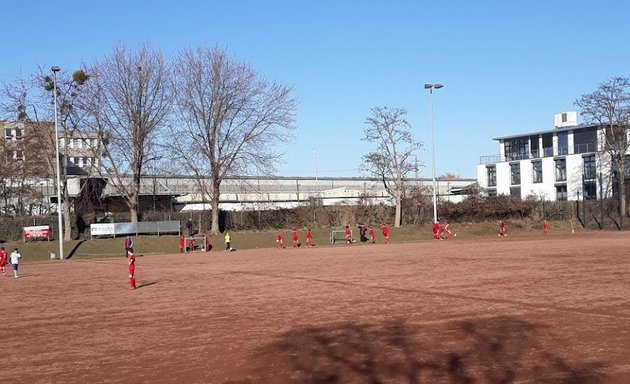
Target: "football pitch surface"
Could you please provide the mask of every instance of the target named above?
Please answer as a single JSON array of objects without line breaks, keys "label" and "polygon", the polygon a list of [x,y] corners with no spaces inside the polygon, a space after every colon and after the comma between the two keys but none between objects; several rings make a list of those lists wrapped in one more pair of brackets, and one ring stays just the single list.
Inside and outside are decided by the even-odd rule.
[{"label": "football pitch surface", "polygon": [[72,260],[22,264],[20,279],[0,277],[0,309],[2,365],[0,383],[410,383],[629,383],[630,373],[630,234],[613,232],[576,234],[473,238],[398,244],[361,244],[279,250],[272,249],[138,257],[136,273],[139,289],[128,290],[126,259]]}]

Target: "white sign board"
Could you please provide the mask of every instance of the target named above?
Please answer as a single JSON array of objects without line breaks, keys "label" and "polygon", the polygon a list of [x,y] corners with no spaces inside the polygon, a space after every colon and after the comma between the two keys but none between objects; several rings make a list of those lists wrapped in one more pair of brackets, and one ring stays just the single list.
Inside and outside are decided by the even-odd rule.
[{"label": "white sign board", "polygon": [[115,233],[115,224],[113,223],[101,223],[99,224],[91,224],[90,227],[90,232],[92,236],[102,236],[106,235],[113,236]]}]

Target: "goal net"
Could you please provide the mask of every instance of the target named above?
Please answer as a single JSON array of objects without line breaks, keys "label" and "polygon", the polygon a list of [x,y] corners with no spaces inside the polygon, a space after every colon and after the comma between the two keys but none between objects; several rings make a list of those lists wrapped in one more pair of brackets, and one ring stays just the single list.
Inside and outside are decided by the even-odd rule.
[{"label": "goal net", "polygon": [[207,236],[203,236],[199,237],[185,237],[184,248],[184,253],[199,252],[206,252],[210,250],[211,246],[209,240]]}]

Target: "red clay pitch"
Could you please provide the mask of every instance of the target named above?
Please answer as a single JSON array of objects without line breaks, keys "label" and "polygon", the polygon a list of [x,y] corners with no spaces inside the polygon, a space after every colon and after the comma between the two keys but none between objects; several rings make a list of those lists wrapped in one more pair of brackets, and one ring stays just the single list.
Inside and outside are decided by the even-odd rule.
[{"label": "red clay pitch", "polygon": [[0,277],[1,360],[0,383],[630,383],[630,235],[610,232],[571,235],[462,239],[401,244],[349,245],[281,250],[271,249],[231,252],[215,251],[205,254],[138,257],[136,274],[140,289],[129,291],[125,257],[102,260],[73,260],[23,264],[20,279]]}]

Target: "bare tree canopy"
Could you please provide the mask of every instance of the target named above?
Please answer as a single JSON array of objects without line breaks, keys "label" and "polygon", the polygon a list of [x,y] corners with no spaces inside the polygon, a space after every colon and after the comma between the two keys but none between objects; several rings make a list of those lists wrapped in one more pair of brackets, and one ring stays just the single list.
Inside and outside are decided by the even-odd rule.
[{"label": "bare tree canopy", "polygon": [[[110,56],[95,62],[89,72],[94,79],[92,86],[93,96],[91,108],[93,126],[103,135],[103,165],[111,183],[124,199],[129,208],[132,222],[138,221],[139,209],[140,181],[144,166],[158,157],[158,144],[161,129],[165,127],[170,110],[172,95],[167,82],[169,71],[160,52],[151,50],[147,45],[143,45],[135,52],[121,45],[116,47]],[[163,139],[169,139],[164,134]]]},{"label": "bare tree canopy", "polygon": [[413,137],[409,123],[405,120],[406,110],[401,108],[389,109],[385,107],[376,107],[371,109],[371,115],[366,118],[365,136],[363,140],[377,145],[376,150],[363,156],[362,160],[366,164],[368,173],[381,180],[389,194],[394,198],[396,207],[395,226],[399,227],[401,223],[401,204],[404,191],[404,185],[403,181],[409,173],[416,170],[416,164],[410,160],[415,152],[421,148],[422,144],[416,141]]},{"label": "bare tree canopy", "polygon": [[625,183],[625,176],[627,165],[627,155],[630,148],[630,81],[623,77],[615,77],[600,84],[593,93],[582,95],[575,103],[581,110],[581,115],[587,123],[600,125],[605,131],[598,138],[601,150],[605,153],[612,166],[608,168],[615,172],[618,179],[619,191],[620,225],[623,226],[623,218],[626,214]]},{"label": "bare tree canopy", "polygon": [[[261,77],[250,65],[230,58],[226,50],[216,47],[183,50],[174,62],[173,87],[176,97],[177,121],[176,128],[179,133],[172,142],[184,163],[203,183],[201,193],[209,195],[212,207],[212,233],[218,233],[218,220],[219,188],[225,177],[230,175],[267,174],[275,171],[275,165],[281,156],[276,150],[276,145],[290,139],[298,103],[292,93],[292,87],[279,84]],[[210,179],[211,186],[205,187],[205,179]]]}]

